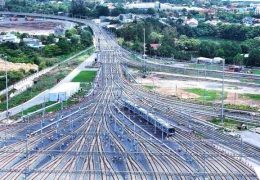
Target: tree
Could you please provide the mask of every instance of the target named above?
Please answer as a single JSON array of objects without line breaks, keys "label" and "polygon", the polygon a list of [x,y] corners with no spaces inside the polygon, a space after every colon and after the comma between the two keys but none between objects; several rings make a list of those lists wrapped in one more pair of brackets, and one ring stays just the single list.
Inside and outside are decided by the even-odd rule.
[{"label": "tree", "polygon": [[238,53],[234,58],[234,64],[241,65],[243,64],[243,55],[242,55]]},{"label": "tree", "polygon": [[154,43],[160,43],[162,40],[164,36],[162,34],[154,32],[152,32],[148,37],[151,42]]},{"label": "tree", "polygon": [[182,25],[184,21],[183,19],[179,18],[176,20],[176,25]]},{"label": "tree", "polygon": [[220,57],[224,57],[225,55],[225,51],[222,49],[218,49],[216,53],[217,56]]},{"label": "tree", "polygon": [[77,29],[75,28],[71,28],[70,30],[66,30],[65,35],[65,37],[70,38],[72,36],[77,34]]},{"label": "tree", "polygon": [[108,8],[109,7],[101,6],[97,6],[96,8],[98,17],[101,16],[109,16],[110,12]]},{"label": "tree", "polygon": [[154,8],[148,8],[146,12],[146,13],[150,15],[154,15],[156,12]]},{"label": "tree", "polygon": [[250,51],[248,59],[247,58],[246,66],[260,66],[260,57],[259,59],[260,55],[260,50],[258,49],[254,49]]},{"label": "tree", "polygon": [[190,12],[189,13],[188,11],[187,18],[190,19],[194,17]]},{"label": "tree", "polygon": [[46,44],[50,44],[54,43],[55,34],[54,36],[54,34],[50,34],[48,37],[47,35]]},{"label": "tree", "polygon": [[199,47],[199,52],[201,56],[211,58],[215,57],[216,53],[217,45],[215,43],[208,41],[202,41]]},{"label": "tree", "polygon": [[71,14],[75,15],[79,15],[86,16],[87,14],[87,10],[85,4],[86,3],[82,0],[72,0],[70,11]]},{"label": "tree", "polygon": [[181,50],[189,50],[193,51],[194,50],[198,50],[199,48],[200,42],[201,44],[200,40],[192,38],[189,38],[185,35],[181,35],[179,39],[178,45]]},{"label": "tree", "polygon": [[60,55],[62,52],[62,51],[58,45],[47,45],[43,48],[44,54],[46,57],[52,57],[56,55]]},{"label": "tree", "polygon": [[58,43],[56,45],[61,49],[61,53],[63,54],[67,54],[71,52],[71,43],[65,38],[60,38]]},{"label": "tree", "polygon": [[111,16],[117,16],[121,14],[125,14],[126,12],[126,10],[122,7],[118,7],[114,8],[111,12]]},{"label": "tree", "polygon": [[186,10],[188,9],[184,8],[181,10],[183,15],[186,15],[188,11]]},{"label": "tree", "polygon": [[233,63],[233,59],[238,53],[241,54],[242,52],[242,50],[239,44],[237,43],[236,43],[229,41],[225,41],[220,44],[221,48],[225,50],[225,57],[226,63]]},{"label": "tree", "polygon": [[74,47],[79,43],[80,39],[80,38],[81,37],[75,35],[71,36],[70,40],[71,38],[71,45]]},{"label": "tree", "polygon": [[82,30],[82,32],[80,34],[80,39],[82,44],[86,47],[90,46],[91,44],[92,46],[92,37],[91,32],[90,32],[87,30]]},{"label": "tree", "polygon": [[132,50],[140,52],[142,51],[142,47],[143,47],[141,42],[140,41],[136,35],[134,42],[133,47],[132,45]]}]

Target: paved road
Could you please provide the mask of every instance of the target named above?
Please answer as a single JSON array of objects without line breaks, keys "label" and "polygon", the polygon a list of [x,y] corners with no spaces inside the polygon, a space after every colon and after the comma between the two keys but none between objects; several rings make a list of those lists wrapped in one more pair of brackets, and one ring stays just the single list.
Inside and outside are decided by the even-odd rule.
[{"label": "paved road", "polygon": [[[23,109],[27,109],[33,106],[43,103],[45,101],[43,100],[48,101],[48,92],[53,89],[58,87],[59,86],[64,83],[69,82],[81,71],[87,68],[84,67],[87,66],[91,64],[94,60],[96,56],[96,53],[94,53],[89,57],[76,68],[61,81],[55,86],[52,89],[48,90],[47,90],[30,100],[23,104],[13,108],[8,111],[13,115],[18,114],[16,113],[22,112]],[[1,113],[0,114],[0,120],[4,120],[5,119],[6,111]]]}]

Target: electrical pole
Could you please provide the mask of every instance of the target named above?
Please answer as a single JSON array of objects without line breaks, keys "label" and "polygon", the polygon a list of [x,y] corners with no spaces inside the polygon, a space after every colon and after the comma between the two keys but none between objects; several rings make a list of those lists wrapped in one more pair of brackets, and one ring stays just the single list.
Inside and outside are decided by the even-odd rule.
[{"label": "electrical pole", "polygon": [[224,65],[225,61],[224,63],[225,59],[223,59],[222,62],[222,101],[221,116],[221,124],[223,124],[224,120]]},{"label": "electrical pole", "polygon": [[6,88],[6,114],[7,122],[5,124],[5,132],[4,130],[5,134],[5,146],[6,144],[6,127],[9,120],[9,101],[8,92],[9,94],[8,87],[8,76],[7,61],[7,56],[3,55],[5,54],[0,54],[0,57],[1,55],[4,59],[5,63],[5,72]]},{"label": "electrical pole", "polygon": [[145,28],[143,29],[144,31],[144,39],[143,52],[144,50],[143,59],[143,77],[146,77],[146,73],[145,60],[146,56],[145,51]]}]

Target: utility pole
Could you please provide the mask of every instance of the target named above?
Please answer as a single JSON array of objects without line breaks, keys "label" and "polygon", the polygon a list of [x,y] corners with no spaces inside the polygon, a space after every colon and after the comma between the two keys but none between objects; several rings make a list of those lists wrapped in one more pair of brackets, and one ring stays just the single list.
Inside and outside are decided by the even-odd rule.
[{"label": "utility pole", "polygon": [[8,76],[7,61],[7,56],[3,55],[5,54],[0,54],[0,57],[1,55],[4,59],[5,63],[5,72],[6,88],[6,114],[7,122],[5,124],[5,132],[4,130],[5,134],[5,146],[6,144],[6,127],[9,120],[9,101],[8,92],[9,94],[8,87]]},{"label": "utility pole", "polygon": [[143,52],[144,50],[143,59],[143,77],[146,77],[146,67],[145,60],[146,56],[145,51],[145,28],[143,29],[144,31],[144,39]]},{"label": "utility pole", "polygon": [[222,101],[221,116],[221,124],[223,124],[224,120],[224,65],[225,61],[224,63],[225,59],[223,59],[222,62]]}]

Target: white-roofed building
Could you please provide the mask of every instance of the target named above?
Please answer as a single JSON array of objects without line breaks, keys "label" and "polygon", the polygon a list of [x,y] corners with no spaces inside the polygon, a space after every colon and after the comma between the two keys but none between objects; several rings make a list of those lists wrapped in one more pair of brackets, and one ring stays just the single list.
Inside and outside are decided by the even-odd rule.
[{"label": "white-roofed building", "polygon": [[198,59],[197,57],[197,62],[200,63],[207,63],[205,64],[210,63],[210,64],[214,61],[212,59],[203,57],[199,57]]},{"label": "white-roofed building", "polygon": [[198,25],[198,20],[197,20],[193,18],[189,19],[187,19],[185,20],[185,24],[186,24],[191,27],[197,27]]},{"label": "white-roofed building", "polygon": [[223,58],[219,57],[214,57],[213,59],[213,63],[221,63],[225,60]]},{"label": "white-roofed building", "polygon": [[56,87],[55,87],[49,91],[49,101],[58,101],[58,100],[62,101],[66,101],[72,96],[80,90],[80,83],[78,82],[66,82],[68,83],[64,83]]},{"label": "white-roofed building", "polygon": [[41,44],[43,43],[38,40],[39,39],[27,38],[23,38],[23,42],[28,46],[35,48],[41,48],[45,46]]},{"label": "white-roofed building", "polygon": [[6,35],[0,35],[0,43],[7,42],[19,43],[20,41],[20,39],[16,36],[12,34],[8,34]]}]

